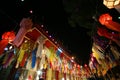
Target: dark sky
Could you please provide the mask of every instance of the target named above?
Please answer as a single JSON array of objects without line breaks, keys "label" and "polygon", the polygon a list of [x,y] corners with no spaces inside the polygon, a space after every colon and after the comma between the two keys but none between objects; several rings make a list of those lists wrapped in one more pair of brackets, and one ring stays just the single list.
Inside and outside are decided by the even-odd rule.
[{"label": "dark sky", "polygon": [[[5,1],[0,2],[0,35],[6,31],[15,30],[20,27],[18,26],[20,21],[23,17],[28,17],[33,15],[34,19],[37,21],[42,23],[49,32],[49,34],[53,36],[56,40],[61,42],[68,52],[73,55],[78,59],[78,61],[85,63],[88,61],[90,52],[91,50],[91,46],[92,44],[91,39],[86,33],[88,30],[79,26],[73,27],[71,27],[68,23],[67,16],[68,16],[65,11],[63,6],[62,1],[58,0],[54,1],[48,0],[42,0],[44,1],[39,0],[35,1],[36,0],[24,0],[23,2],[19,0],[7,0],[9,1],[3,0]],[[30,12],[28,11],[33,10],[33,14],[28,13]]]}]

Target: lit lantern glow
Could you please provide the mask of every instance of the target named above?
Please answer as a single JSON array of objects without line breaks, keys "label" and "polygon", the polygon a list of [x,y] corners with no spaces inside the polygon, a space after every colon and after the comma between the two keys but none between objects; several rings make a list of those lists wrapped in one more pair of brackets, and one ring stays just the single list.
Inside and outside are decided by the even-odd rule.
[{"label": "lit lantern glow", "polygon": [[114,31],[120,32],[120,24],[112,20],[112,16],[110,14],[106,13],[107,14],[102,14],[99,18],[99,22],[103,25],[105,25],[105,27]]},{"label": "lit lantern glow", "polygon": [[103,0],[103,4],[108,8],[110,9],[113,8],[120,3],[120,0]]},{"label": "lit lantern glow", "polygon": [[8,40],[9,42],[13,41],[15,37],[15,33],[12,31],[10,32],[5,32],[2,36],[3,41],[4,40]]},{"label": "lit lantern glow", "polygon": [[29,11],[32,15],[33,11],[32,10]]},{"label": "lit lantern glow", "polygon": [[102,14],[99,18],[99,22],[103,25],[107,24],[108,22],[108,21],[112,20],[112,18],[109,14],[105,13],[107,14]]},{"label": "lit lantern glow", "polygon": [[74,57],[71,58],[74,59]]},{"label": "lit lantern glow", "polygon": [[0,41],[0,45],[3,45],[1,46],[0,47],[0,54],[2,54],[3,53],[5,48],[8,44],[8,43],[12,42],[15,38],[15,34],[12,30],[11,32],[5,32],[2,36],[2,40]]}]

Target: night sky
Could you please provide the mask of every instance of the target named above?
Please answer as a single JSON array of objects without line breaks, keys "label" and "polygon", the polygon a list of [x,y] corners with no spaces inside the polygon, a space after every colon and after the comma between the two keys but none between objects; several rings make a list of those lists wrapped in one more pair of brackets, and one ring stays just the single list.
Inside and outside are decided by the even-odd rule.
[{"label": "night sky", "polygon": [[[19,28],[19,22],[20,22],[22,18],[27,17],[32,17],[37,22],[43,24],[45,29],[49,31],[49,33],[55,40],[59,42],[64,46],[65,50],[66,50],[77,59],[77,61],[83,64],[88,62],[90,53],[91,53],[91,49],[92,43],[91,37],[87,35],[87,32],[90,30],[77,25],[74,27],[68,24],[68,16],[69,16],[64,9],[63,3],[62,0],[42,0],[23,0],[25,1],[17,0],[7,0],[9,1],[3,0],[4,1],[0,2],[0,35],[1,35],[6,31],[14,30],[18,30]],[[33,13],[31,14],[30,12],[32,9]]]}]

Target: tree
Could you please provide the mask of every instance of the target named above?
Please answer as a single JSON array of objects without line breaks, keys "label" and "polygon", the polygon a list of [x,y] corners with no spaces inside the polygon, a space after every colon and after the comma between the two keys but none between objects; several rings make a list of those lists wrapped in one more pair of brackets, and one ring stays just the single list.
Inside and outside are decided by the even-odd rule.
[{"label": "tree", "polygon": [[79,25],[81,27],[85,27],[83,28],[89,29],[88,35],[91,35],[89,36],[93,35],[96,29],[96,25],[100,25],[98,23],[96,24],[98,18],[100,14],[105,12],[109,10],[103,5],[102,0],[93,0],[95,1],[91,0],[63,0],[64,9],[65,9],[68,18],[68,22],[72,27],[76,27],[76,25]]}]

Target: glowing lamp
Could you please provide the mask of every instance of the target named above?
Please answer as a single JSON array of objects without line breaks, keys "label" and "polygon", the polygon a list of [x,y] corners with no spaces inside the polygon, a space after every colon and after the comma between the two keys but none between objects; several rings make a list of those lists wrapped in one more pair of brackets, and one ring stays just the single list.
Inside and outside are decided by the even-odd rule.
[{"label": "glowing lamp", "polygon": [[74,57],[71,58],[74,59]]},{"label": "glowing lamp", "polygon": [[99,22],[103,25],[107,24],[108,22],[108,21],[112,20],[112,18],[107,12],[106,14],[102,14],[99,18]]},{"label": "glowing lamp", "polygon": [[3,53],[5,48],[8,44],[8,43],[13,41],[15,37],[15,33],[12,31],[10,32],[5,32],[2,36],[2,40],[0,41],[0,45],[3,45],[1,46],[0,47],[0,55]]},{"label": "glowing lamp", "polygon": [[12,31],[10,32],[5,32],[2,36],[3,41],[4,40],[8,40],[9,42],[13,41],[15,37],[15,33]]},{"label": "glowing lamp", "polygon": [[112,16],[107,13],[106,14],[102,14],[99,18],[99,22],[103,25],[105,25],[105,27],[114,31],[120,32],[120,24],[119,23],[112,20]]},{"label": "glowing lamp", "polygon": [[32,15],[33,11],[32,10],[29,11]]},{"label": "glowing lamp", "polygon": [[108,8],[110,9],[113,8],[120,3],[120,0],[103,0],[103,4]]}]

